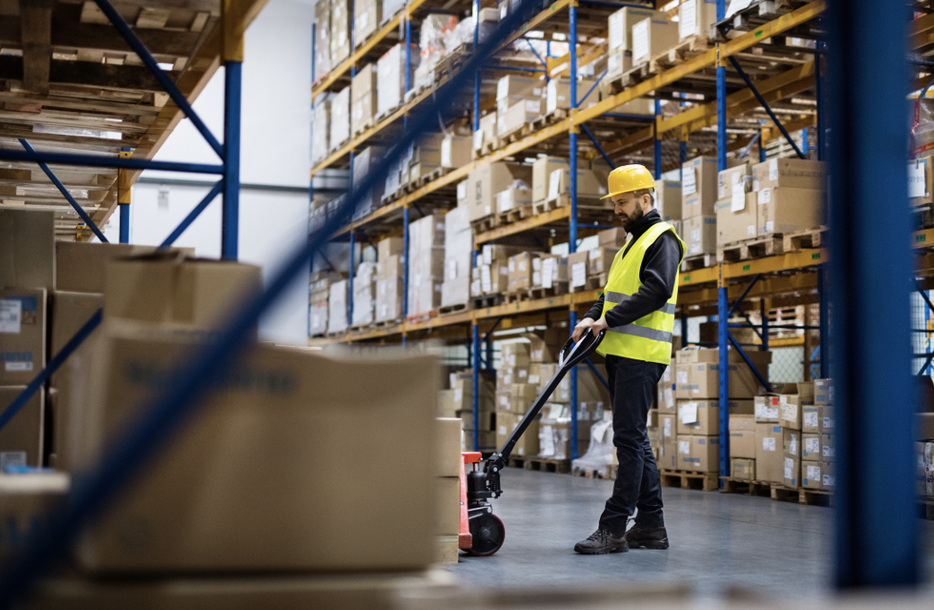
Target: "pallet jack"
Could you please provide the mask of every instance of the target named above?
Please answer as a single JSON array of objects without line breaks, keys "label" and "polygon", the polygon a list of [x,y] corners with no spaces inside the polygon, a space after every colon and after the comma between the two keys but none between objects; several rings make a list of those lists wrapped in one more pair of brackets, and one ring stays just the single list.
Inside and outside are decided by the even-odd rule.
[{"label": "pallet jack", "polygon": [[589,331],[576,344],[570,338],[559,353],[557,371],[501,448],[484,461],[479,452],[463,452],[464,465],[471,464],[471,471],[465,473],[462,468],[461,483],[461,530],[459,547],[476,556],[491,556],[501,548],[505,538],[505,525],[494,513],[489,500],[501,496],[500,473],[507,464],[515,444],[539,413],[566,374],[593,352],[604,338],[606,330],[595,336]]}]

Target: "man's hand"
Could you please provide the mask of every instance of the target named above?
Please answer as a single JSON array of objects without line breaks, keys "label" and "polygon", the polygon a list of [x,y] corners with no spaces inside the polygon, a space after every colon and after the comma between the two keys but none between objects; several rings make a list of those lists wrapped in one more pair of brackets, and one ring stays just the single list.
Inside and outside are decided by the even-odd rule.
[{"label": "man's hand", "polygon": [[572,334],[572,339],[575,343],[579,341],[584,334],[595,325],[595,321],[590,318],[583,318],[575,327]]},{"label": "man's hand", "polygon": [[608,325],[604,316],[595,322],[592,326],[592,332],[595,337],[602,331],[607,329]]}]

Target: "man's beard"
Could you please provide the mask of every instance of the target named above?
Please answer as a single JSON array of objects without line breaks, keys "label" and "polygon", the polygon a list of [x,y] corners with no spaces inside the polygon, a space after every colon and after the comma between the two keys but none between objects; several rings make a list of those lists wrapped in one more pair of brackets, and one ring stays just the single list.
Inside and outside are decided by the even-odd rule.
[{"label": "man's beard", "polygon": [[644,216],[644,212],[640,205],[636,207],[632,215],[628,217],[622,213],[618,215],[621,221],[623,228],[628,232],[630,228],[633,224],[639,220]]}]

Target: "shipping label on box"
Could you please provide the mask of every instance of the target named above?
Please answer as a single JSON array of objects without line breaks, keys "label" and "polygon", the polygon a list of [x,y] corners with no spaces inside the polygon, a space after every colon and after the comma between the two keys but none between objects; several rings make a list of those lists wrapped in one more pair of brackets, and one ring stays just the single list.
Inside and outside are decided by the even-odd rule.
[{"label": "shipping label on box", "polygon": [[28,385],[45,366],[46,362],[47,294],[45,289],[30,290],[26,289],[0,289],[0,368],[0,386]]},{"label": "shipping label on box", "polygon": [[782,442],[783,440],[782,429],[779,425],[756,423],[756,467],[758,480],[779,483],[783,481],[784,458]]}]

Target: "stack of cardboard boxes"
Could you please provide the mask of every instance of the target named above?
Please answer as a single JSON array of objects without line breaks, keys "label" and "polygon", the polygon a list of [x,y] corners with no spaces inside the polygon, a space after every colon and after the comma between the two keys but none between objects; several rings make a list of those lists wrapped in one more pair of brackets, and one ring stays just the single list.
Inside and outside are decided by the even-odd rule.
[{"label": "stack of cardboard boxes", "polygon": [[[314,72],[316,79],[324,78],[331,70],[330,47],[331,9],[330,2],[322,1],[315,4],[316,27],[315,32],[315,39]],[[318,104],[318,100],[315,100],[315,108]]]},{"label": "stack of cardboard boxes", "polygon": [[327,335],[345,332],[349,326],[347,317],[348,311],[348,292],[350,288],[350,282],[345,279],[332,283],[329,289],[328,302]]},{"label": "stack of cardboard boxes", "polygon": [[[530,375],[532,364],[531,343],[517,342],[502,345],[501,354],[502,366],[497,373],[496,382],[496,418],[497,432],[496,443],[497,447],[502,446],[531,406],[538,395],[538,385],[531,382]],[[520,439],[513,453],[516,457],[533,457],[538,455],[538,444],[539,424],[537,418],[530,425]],[[540,364],[544,351],[538,350],[536,354],[537,360],[536,364]]]},{"label": "stack of cardboard boxes", "polygon": [[351,135],[356,136],[374,125],[375,117],[378,111],[377,94],[377,66],[371,63],[362,67],[352,79],[351,90],[351,99],[352,103],[351,114]]},{"label": "stack of cardboard boxes", "polygon": [[390,237],[384,239],[377,244],[377,272],[375,318],[375,322],[401,321],[404,284],[404,238]]},{"label": "stack of cardboard boxes", "polygon": [[328,152],[335,152],[343,146],[349,141],[351,135],[350,128],[350,121],[351,99],[350,100],[351,87],[348,86],[343,89],[334,95],[331,101],[330,108],[330,117],[328,147]]},{"label": "stack of cardboard boxes", "polygon": [[[448,388],[439,392],[438,416],[449,418],[460,418],[464,435],[463,447],[465,451],[473,451],[474,416],[473,411],[473,372],[471,368],[458,372],[453,372],[449,374]],[[496,441],[496,433],[495,378],[489,371],[479,371],[478,376],[479,383],[478,402],[478,431],[480,447],[492,447]]]},{"label": "stack of cardboard boxes", "polygon": [[[661,439],[659,466],[664,469],[675,469],[698,472],[717,472],[719,468],[719,425],[720,409],[719,386],[719,349],[687,348],[676,353],[673,375],[673,387],[663,381],[659,387],[658,416]],[[762,388],[755,374],[735,350],[730,350],[728,365],[730,395],[727,402],[730,417],[737,415],[750,415],[754,412],[753,399]],[[748,356],[761,376],[767,380],[771,352],[748,352]]]},{"label": "stack of cardboard boxes", "polygon": [[458,556],[461,510],[460,474],[463,467],[462,450],[462,427],[460,418],[437,418],[438,435],[437,452],[435,461],[437,473],[436,481],[437,495],[434,530],[438,539],[438,553],[437,558],[439,563],[457,564]]},{"label": "stack of cardboard boxes", "polygon": [[[362,150],[355,155],[353,166],[353,184],[355,189],[360,188],[368,175],[372,171],[384,160],[385,148],[377,146],[372,146]],[[383,184],[378,183],[363,194],[360,198],[354,211],[352,218],[358,220],[366,216],[382,204]]]},{"label": "stack of cardboard boxes", "polygon": [[496,134],[498,138],[503,138],[518,131],[526,124],[539,117],[542,113],[542,100],[545,83],[541,79],[514,75],[508,75],[501,78],[497,84]]},{"label": "stack of cardboard boxes", "polygon": [[511,255],[525,251],[524,247],[485,244],[477,258],[477,266],[472,270],[471,291],[471,296],[496,295],[504,294],[508,290],[509,280],[509,260]]},{"label": "stack of cardboard boxes", "polygon": [[526,165],[522,165],[502,162],[484,164],[470,172],[467,185],[466,200],[470,210],[469,214],[471,223],[498,214],[497,202],[499,193],[516,189],[525,193],[511,193],[499,199],[507,198],[516,199],[515,195],[519,195],[518,200],[531,200],[531,193],[527,191],[532,183],[532,168]]},{"label": "stack of cardboard boxes", "polygon": [[[552,202],[557,206],[567,205],[570,192],[570,162],[565,157],[541,156],[533,163],[532,176],[532,200],[538,213],[550,208],[545,203]],[[577,166],[577,193],[579,202],[585,202],[589,205],[603,205],[609,209],[613,205],[599,199],[607,194],[607,180],[608,172],[603,164],[592,168],[591,161],[579,160]]]},{"label": "stack of cardboard boxes", "polygon": [[351,55],[351,34],[353,26],[353,16],[350,0],[330,0],[330,15],[331,19],[330,26],[330,37],[329,44],[331,65],[337,67]]},{"label": "stack of cardboard boxes", "polygon": [[570,292],[577,292],[600,289],[606,286],[610,269],[619,250],[625,247],[627,235],[623,228],[615,228],[599,232],[596,247],[588,250],[577,251],[568,256],[568,268]]},{"label": "stack of cardboard boxes", "polygon": [[473,238],[469,218],[469,208],[465,205],[460,205],[445,215],[444,281],[441,293],[441,308],[448,308],[467,304],[470,300],[470,290],[473,254]]},{"label": "stack of cardboard boxes", "polygon": [[[406,90],[406,66],[407,62],[404,43],[399,43],[394,46],[378,60],[377,69],[377,88],[379,92],[377,101],[378,117],[385,116],[403,104]],[[418,47],[413,44],[410,55],[410,68],[413,70],[417,68],[419,61]]]},{"label": "stack of cardboard boxes", "polygon": [[717,0],[685,0],[678,6],[679,18],[679,40],[683,41],[693,36],[708,37],[712,26],[717,22]]},{"label": "stack of cardboard boxes", "polygon": [[357,267],[355,276],[352,283],[353,295],[352,326],[357,327],[368,326],[374,322],[376,294],[377,265],[373,262],[360,262]]},{"label": "stack of cardboard boxes", "polygon": [[666,13],[662,11],[658,11],[652,16],[637,22],[633,25],[631,33],[632,41],[632,57],[633,67],[646,63],[651,59],[667,51],[676,45],[679,40],[679,24],[669,19]]},{"label": "stack of cardboard boxes", "polygon": [[324,160],[327,156],[331,149],[329,145],[331,125],[331,102],[327,95],[321,95],[316,99],[314,103],[312,123],[312,137],[311,160],[312,164],[315,165]]},{"label": "stack of cardboard boxes", "polygon": [[713,157],[698,157],[682,164],[682,231],[681,235],[687,246],[686,257],[715,253],[717,244],[716,215],[716,203],[718,195],[718,182],[717,159]]},{"label": "stack of cardboard boxes", "polygon": [[422,316],[435,311],[440,307],[442,286],[444,275],[445,216],[440,214],[433,214],[412,222],[409,226],[409,250],[408,311],[407,316]]},{"label": "stack of cardboard boxes", "polygon": [[354,10],[354,18],[353,22],[354,32],[354,43],[356,48],[361,47],[377,30],[382,19],[382,12],[383,4],[382,0],[359,0],[353,2]]},{"label": "stack of cardboard boxes", "polygon": [[311,336],[318,336],[326,334],[328,323],[328,303],[330,288],[333,283],[344,279],[344,274],[332,271],[319,270],[311,274],[309,286],[309,299],[310,303],[309,318],[309,331]]}]

